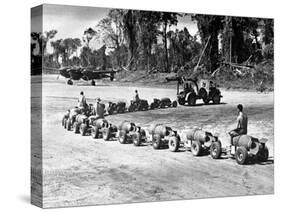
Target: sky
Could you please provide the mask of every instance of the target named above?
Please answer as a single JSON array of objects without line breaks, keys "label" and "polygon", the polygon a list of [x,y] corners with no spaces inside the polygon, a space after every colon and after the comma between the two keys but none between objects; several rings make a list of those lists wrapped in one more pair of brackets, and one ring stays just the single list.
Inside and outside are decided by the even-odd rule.
[{"label": "sky", "polygon": [[[43,9],[43,32],[51,30],[55,28],[58,32],[54,38],[54,40],[60,39],[71,38],[82,38],[83,33],[85,29],[91,27],[95,29],[99,21],[106,16],[111,8],[86,7],[80,6],[53,5],[48,4],[44,4]],[[196,23],[191,20],[191,16],[189,15],[187,16],[178,18],[178,23],[176,27],[172,27],[171,30],[187,28],[192,36],[197,33],[197,28]],[[40,17],[35,14],[32,18],[32,30],[38,29],[38,21],[40,24]],[[100,42],[93,39],[91,42],[91,47],[94,49],[100,48],[101,44]],[[52,48],[49,43],[47,47],[47,52],[52,52]]]}]

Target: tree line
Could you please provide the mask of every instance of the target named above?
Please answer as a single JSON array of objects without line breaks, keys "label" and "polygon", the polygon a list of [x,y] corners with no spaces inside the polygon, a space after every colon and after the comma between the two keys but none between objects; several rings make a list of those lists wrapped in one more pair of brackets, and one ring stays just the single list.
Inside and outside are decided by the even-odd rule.
[{"label": "tree line", "polygon": [[[121,68],[132,71],[139,70],[143,70],[161,72],[175,72],[181,69],[192,70],[198,63],[200,57],[200,64],[211,74],[224,62],[241,64],[246,63],[258,64],[265,60],[273,60],[273,44],[274,40],[273,19],[269,19],[242,17],[216,16],[212,15],[191,15],[192,20],[197,23],[198,31],[197,35],[191,35],[186,27],[181,30],[177,29],[171,30],[171,26],[177,26],[180,17],[186,16],[188,14],[165,12],[113,9],[93,28],[89,28],[82,32],[82,38],[69,38],[54,40],[58,30],[53,30],[43,33],[31,33],[32,39],[38,41],[39,45],[39,50],[34,55],[35,43],[31,44],[32,61],[36,61],[36,57],[43,57],[43,66],[48,67],[73,66],[89,66],[102,69],[111,68]],[[103,45],[98,49],[92,49],[90,43],[93,40],[97,40]],[[53,49],[52,54],[46,51],[48,42]],[[203,48],[205,50],[203,55],[202,53]]]}]

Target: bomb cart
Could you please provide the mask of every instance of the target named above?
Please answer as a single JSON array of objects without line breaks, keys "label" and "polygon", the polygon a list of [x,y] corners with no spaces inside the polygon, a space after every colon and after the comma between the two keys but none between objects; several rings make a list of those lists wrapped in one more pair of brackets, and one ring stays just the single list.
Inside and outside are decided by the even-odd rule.
[{"label": "bomb cart", "polygon": [[132,142],[135,146],[140,146],[142,143],[146,141],[146,135],[145,130],[144,130],[139,126],[138,126],[134,123],[127,121],[123,121],[118,127],[118,140],[121,144],[130,143]]},{"label": "bomb cart", "polygon": [[174,131],[171,127],[165,126],[161,124],[157,124],[155,125],[151,125],[148,130],[149,136],[150,137],[149,140],[152,141],[152,145],[154,149],[159,149],[164,146],[168,145],[170,151],[174,152],[178,151],[178,149],[180,145],[180,137],[177,133],[177,131]]}]

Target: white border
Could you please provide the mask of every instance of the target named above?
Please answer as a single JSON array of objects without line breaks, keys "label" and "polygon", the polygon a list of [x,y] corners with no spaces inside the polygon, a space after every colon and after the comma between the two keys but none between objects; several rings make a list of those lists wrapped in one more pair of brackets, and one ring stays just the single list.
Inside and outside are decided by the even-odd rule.
[{"label": "white border", "polygon": [[[138,1],[120,0],[98,0],[94,1],[86,0],[52,0],[46,1],[32,0],[26,1],[14,0],[2,1],[0,14],[1,16],[1,47],[0,56],[1,78],[0,88],[1,94],[0,114],[1,150],[0,156],[1,172],[0,179],[1,185],[0,189],[1,211],[35,211],[39,209],[29,204],[30,178],[29,174],[30,158],[30,99],[29,59],[30,39],[30,7],[45,3],[108,7],[131,8],[196,13],[248,16],[268,17],[275,18],[275,95],[275,115],[275,195],[211,199],[132,204],[74,208],[67,209],[73,211],[90,211],[94,210],[101,211],[145,211],[149,210],[174,211],[260,211],[276,211],[280,205],[280,176],[280,143],[278,138],[281,138],[279,127],[280,126],[280,97],[280,61],[280,25],[281,17],[280,7],[277,0],[237,0],[233,1],[219,0],[198,0],[194,1],[180,0],[176,0],[165,2],[162,0],[142,0]],[[65,209],[54,209],[54,211],[60,211]]]}]

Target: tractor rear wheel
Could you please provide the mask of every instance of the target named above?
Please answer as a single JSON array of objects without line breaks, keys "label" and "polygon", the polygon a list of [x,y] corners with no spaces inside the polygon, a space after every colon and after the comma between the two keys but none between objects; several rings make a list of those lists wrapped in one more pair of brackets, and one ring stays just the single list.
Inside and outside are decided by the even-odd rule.
[{"label": "tractor rear wheel", "polygon": [[136,146],[140,146],[141,142],[141,136],[140,132],[136,132],[133,136],[133,137],[132,141],[133,139],[133,144]]},{"label": "tractor rear wheel", "polygon": [[188,105],[190,106],[194,106],[196,103],[196,94],[195,93],[191,93],[188,98]]},{"label": "tractor rear wheel", "polygon": [[152,144],[154,149],[160,149],[161,143],[161,139],[160,135],[154,135],[152,139]]},{"label": "tractor rear wheel", "polygon": [[246,163],[248,156],[248,152],[246,148],[242,146],[240,147],[238,147],[235,154],[235,158],[238,164],[242,165]]},{"label": "tractor rear wheel", "polygon": [[202,146],[200,142],[198,141],[192,141],[191,148],[192,154],[195,156],[199,156],[201,154],[202,150]]},{"label": "tractor rear wheel", "polygon": [[221,101],[220,95],[217,94],[213,96],[213,103],[216,104],[220,104],[220,99]]},{"label": "tractor rear wheel", "polygon": [[216,141],[212,143],[210,147],[210,152],[211,156],[213,159],[217,159],[220,158],[222,151],[221,147],[221,143],[220,141]]},{"label": "tractor rear wheel", "polygon": [[169,150],[173,152],[174,152],[178,151],[179,145],[179,139],[175,136],[173,136],[169,138],[168,147],[169,145]]}]

